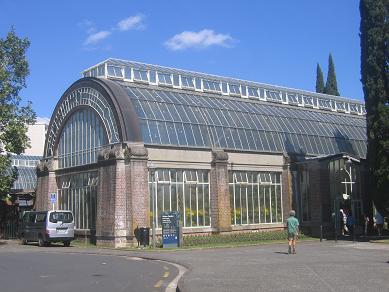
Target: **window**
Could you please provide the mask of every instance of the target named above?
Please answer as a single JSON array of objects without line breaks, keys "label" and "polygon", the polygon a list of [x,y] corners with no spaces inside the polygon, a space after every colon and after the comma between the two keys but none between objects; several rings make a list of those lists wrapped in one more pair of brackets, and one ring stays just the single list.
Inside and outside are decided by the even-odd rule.
[{"label": "window", "polygon": [[303,170],[300,174],[300,185],[302,214],[302,220],[305,221],[309,221],[311,220],[310,199],[310,194],[309,177],[309,173],[307,170]]},{"label": "window", "polygon": [[245,86],[241,86],[242,91],[242,95],[245,96],[247,96],[247,87]]},{"label": "window", "polygon": [[204,80],[203,81],[203,89],[206,91],[216,92],[220,92],[221,91],[220,87],[220,83],[216,81]]},{"label": "window", "polygon": [[173,82],[174,86],[180,86],[179,79],[179,75],[174,74],[173,77]]},{"label": "window", "polygon": [[147,71],[138,69],[133,69],[134,76],[133,77],[135,81],[139,81],[148,82],[148,80]]},{"label": "window", "polygon": [[172,85],[172,78],[171,74],[169,74],[158,72],[158,83],[162,85]]},{"label": "window", "polygon": [[46,213],[36,213],[36,217],[35,222],[39,223],[44,222],[45,222],[46,218]]},{"label": "window", "polygon": [[235,84],[229,84],[229,88],[230,94],[237,95],[241,95],[240,88],[240,86]]},{"label": "window", "polygon": [[231,225],[241,225],[265,223],[283,223],[281,188],[281,174],[274,172],[259,172],[229,171],[229,184],[231,208]]},{"label": "window", "polygon": [[185,76],[181,76],[181,84],[183,88],[193,88],[194,90],[194,85],[193,78],[191,77]]},{"label": "window", "polygon": [[124,66],[124,78],[126,79],[130,79],[128,80],[132,79],[131,68],[126,66],[125,68]]},{"label": "window", "polygon": [[[209,170],[193,170],[171,169],[158,169],[149,173],[150,207],[150,221],[154,217],[156,228],[161,228],[160,216],[163,211],[179,211],[183,223],[183,227],[203,227],[210,226],[210,197],[209,174]],[[156,214],[153,214],[153,209],[152,207],[153,195],[156,203]]]},{"label": "window", "polygon": [[330,110],[332,109],[331,102],[330,100],[326,99],[318,99],[318,105],[320,109],[325,109]]},{"label": "window", "polygon": [[109,64],[107,68],[108,72],[108,76],[113,77],[123,78],[122,69],[121,67],[114,66],[110,65]]},{"label": "window", "polygon": [[259,97],[258,89],[257,88],[249,87],[247,89],[249,97]]},{"label": "window", "polygon": [[155,84],[156,82],[156,71],[152,70],[149,71],[150,82]]},{"label": "window", "polygon": [[70,223],[73,221],[73,217],[72,213],[68,212],[53,212],[55,213],[50,213],[49,221],[52,223],[62,222],[65,223]]},{"label": "window", "polygon": [[298,102],[298,98],[296,94],[292,93],[288,93],[288,100],[289,104],[293,104],[296,105],[300,102]]},{"label": "window", "polygon": [[[58,205],[61,210],[71,210],[74,215],[75,229],[91,230],[95,230],[96,218],[96,213],[98,174],[96,170],[92,172],[85,172],[76,174],[64,175],[57,177],[57,185],[62,187],[58,191]],[[72,214],[68,212],[56,212],[50,214],[50,222],[58,221],[69,222],[73,222]]]},{"label": "window", "polygon": [[349,104],[350,112],[353,113],[358,113],[358,108],[356,104],[349,103],[351,104]]},{"label": "window", "polygon": [[105,67],[104,65],[100,65],[97,69],[98,70],[97,75],[100,76],[105,76]]},{"label": "window", "polygon": [[35,222],[36,214],[37,213],[29,213],[28,216],[28,222],[33,223]]},{"label": "window", "polygon": [[347,110],[345,108],[345,103],[343,102],[336,102],[336,107],[338,111],[343,111]]},{"label": "window", "polygon": [[314,104],[313,103],[313,97],[309,96],[303,96],[304,105],[307,106],[312,106],[312,108]]},{"label": "window", "polygon": [[195,85],[196,89],[202,90],[201,89],[201,78],[197,77],[195,79]]},{"label": "window", "polygon": [[276,91],[274,91],[266,90],[266,97],[268,101],[281,102],[282,102],[282,98],[280,92]]},{"label": "window", "polygon": [[226,94],[228,93],[228,88],[227,83],[223,82],[222,83],[222,92]]},{"label": "window", "polygon": [[108,144],[108,142],[104,128],[102,123],[94,110],[88,108],[77,111],[69,118],[62,130],[59,142],[58,150],[59,168],[64,168],[93,163],[97,161],[98,152],[100,151],[101,147]]}]

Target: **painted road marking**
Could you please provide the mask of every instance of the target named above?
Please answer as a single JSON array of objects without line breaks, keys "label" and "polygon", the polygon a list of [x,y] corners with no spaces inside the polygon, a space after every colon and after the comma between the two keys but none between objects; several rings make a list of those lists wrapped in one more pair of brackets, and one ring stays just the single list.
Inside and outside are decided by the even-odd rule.
[{"label": "painted road marking", "polygon": [[163,276],[163,278],[167,278],[169,275],[170,274],[169,271],[166,271]]},{"label": "painted road marking", "polygon": [[156,288],[162,287],[161,286],[163,282],[163,280],[159,280],[154,286]]}]

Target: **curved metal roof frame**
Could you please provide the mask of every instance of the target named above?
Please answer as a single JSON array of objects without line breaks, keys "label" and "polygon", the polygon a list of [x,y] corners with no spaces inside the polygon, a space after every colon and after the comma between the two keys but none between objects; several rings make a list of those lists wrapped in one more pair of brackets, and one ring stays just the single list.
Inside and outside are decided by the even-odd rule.
[{"label": "curved metal roof frame", "polygon": [[[117,126],[118,138],[118,142],[125,141],[142,142],[138,120],[134,108],[125,91],[115,81],[97,78],[89,77],[87,78],[82,78],[75,82],[67,89],[58,102],[53,112],[48,129],[45,143],[44,156],[46,158],[54,155],[59,139],[61,131],[67,120],[78,108],[92,105],[85,103],[78,103],[74,100],[72,104],[64,104],[64,103],[70,95],[78,90],[85,88],[90,88],[96,90],[104,99],[108,104],[110,108],[105,108],[104,113],[111,111]],[[106,122],[104,124],[107,129]],[[60,121],[58,125],[56,124]]]}]

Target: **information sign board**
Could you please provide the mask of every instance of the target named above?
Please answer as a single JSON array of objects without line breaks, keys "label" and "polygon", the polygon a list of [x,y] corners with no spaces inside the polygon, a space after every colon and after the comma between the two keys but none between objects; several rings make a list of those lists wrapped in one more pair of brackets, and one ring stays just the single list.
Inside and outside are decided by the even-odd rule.
[{"label": "information sign board", "polygon": [[175,248],[179,246],[179,224],[180,216],[178,211],[170,211],[166,212],[162,212],[161,216],[163,217],[161,219],[162,225],[163,248]]}]

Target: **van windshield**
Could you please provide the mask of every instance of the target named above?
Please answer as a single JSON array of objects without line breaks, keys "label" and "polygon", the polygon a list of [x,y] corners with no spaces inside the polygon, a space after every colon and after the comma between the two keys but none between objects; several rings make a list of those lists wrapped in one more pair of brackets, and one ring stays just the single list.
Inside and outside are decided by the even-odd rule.
[{"label": "van windshield", "polygon": [[73,216],[71,212],[52,212],[54,213],[50,213],[49,221],[52,223],[56,223],[59,221],[63,222],[64,223],[71,223],[73,220]]}]

